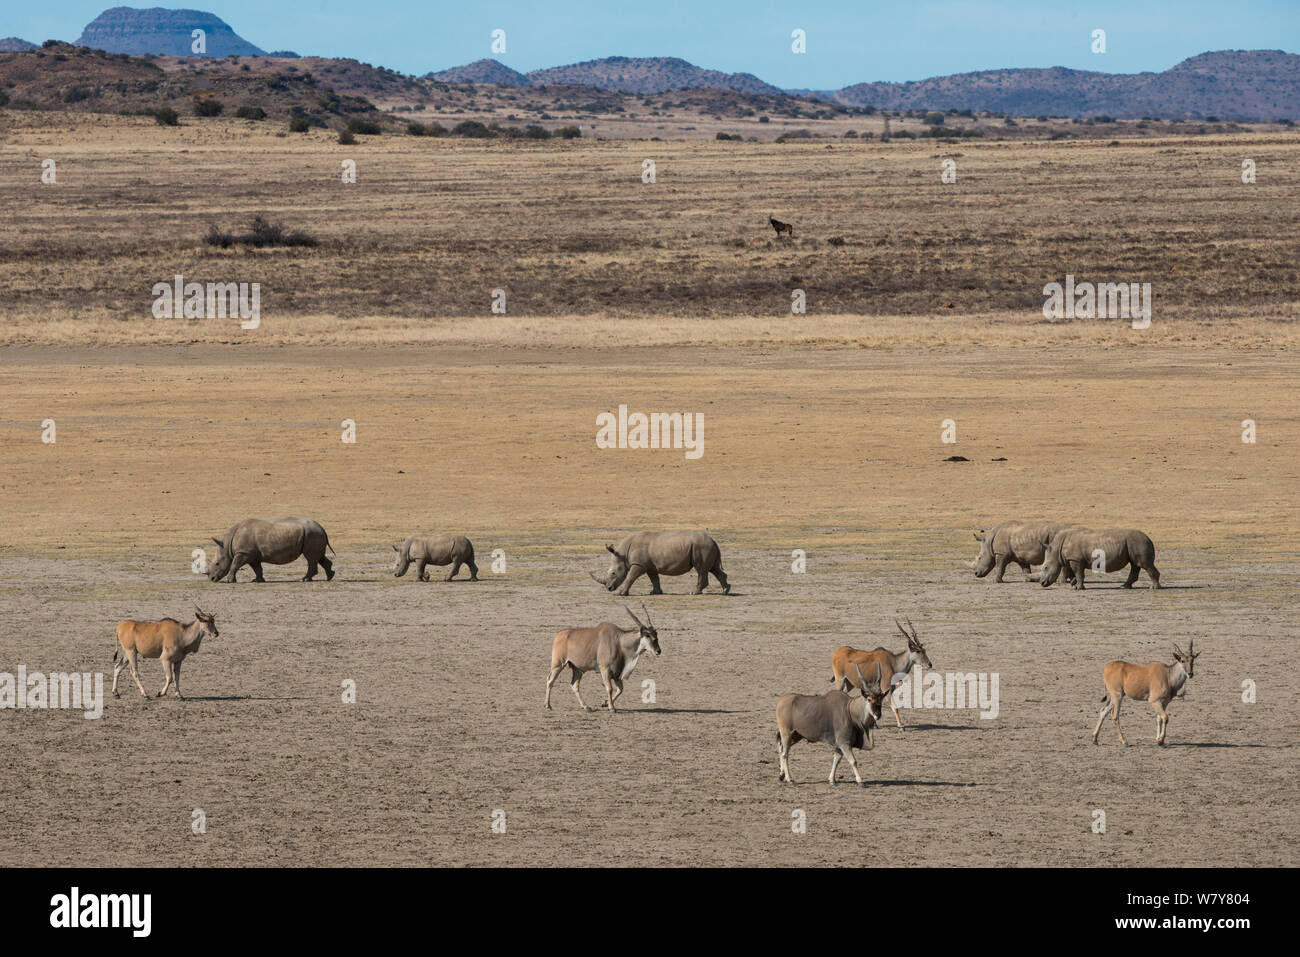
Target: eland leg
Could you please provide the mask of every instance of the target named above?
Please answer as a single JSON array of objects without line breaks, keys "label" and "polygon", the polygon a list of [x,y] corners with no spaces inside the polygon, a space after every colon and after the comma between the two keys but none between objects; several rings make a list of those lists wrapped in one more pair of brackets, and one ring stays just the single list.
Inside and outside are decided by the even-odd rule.
[{"label": "eland leg", "polygon": [[584,712],[589,712],[590,708],[586,706],[580,693],[579,686],[583,673],[578,669],[574,665],[570,664],[571,674],[571,687],[581,707]]},{"label": "eland leg", "polygon": [[551,705],[550,700],[552,687],[554,682],[564,667],[564,663],[553,664],[546,682],[546,691],[544,705],[546,711],[551,711]]},{"label": "eland leg", "polygon": [[1099,717],[1092,736],[1092,742],[1097,745],[1100,729],[1105,718],[1110,713],[1112,706],[1112,702],[1109,693],[1104,706],[1099,713]]},{"label": "eland leg", "polygon": [[1120,715],[1120,707],[1122,702],[1122,698],[1112,698],[1113,706],[1111,713],[1112,721],[1123,746],[1127,748],[1127,742],[1122,733],[1119,721]]},{"label": "eland leg", "polygon": [[173,682],[173,662],[165,657],[161,659],[165,675],[165,682],[158,696],[161,699],[165,698],[168,690]]},{"label": "eland leg", "polygon": [[149,696],[145,690],[138,673],[137,658],[137,654],[133,652],[128,652],[128,661],[132,675],[135,680],[142,695],[146,700],[149,700]]},{"label": "eland leg", "polygon": [[606,666],[600,669],[602,681],[606,691],[607,699],[607,707],[611,714],[615,712],[613,685],[613,678],[610,671]]}]

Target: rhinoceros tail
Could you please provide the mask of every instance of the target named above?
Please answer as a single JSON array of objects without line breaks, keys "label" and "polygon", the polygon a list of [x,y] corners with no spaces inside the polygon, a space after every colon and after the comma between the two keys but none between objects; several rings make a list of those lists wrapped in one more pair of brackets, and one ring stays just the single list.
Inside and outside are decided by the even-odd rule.
[{"label": "rhinoceros tail", "polygon": [[327,533],[326,536],[326,545],[330,552],[336,555],[337,553],[333,548],[331,543],[329,541]]}]

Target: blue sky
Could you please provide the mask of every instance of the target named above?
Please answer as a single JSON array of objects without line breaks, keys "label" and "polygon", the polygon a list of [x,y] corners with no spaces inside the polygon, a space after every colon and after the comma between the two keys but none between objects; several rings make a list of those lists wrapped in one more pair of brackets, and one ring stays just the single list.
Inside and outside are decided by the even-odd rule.
[{"label": "blue sky", "polygon": [[[457,3],[425,0],[186,0],[184,6],[215,12],[247,40],[267,50],[291,49],[303,54],[350,57],[416,75],[490,56],[491,31],[505,29],[507,50],[496,59],[521,71],[613,55],[681,57],[699,65],[728,72],[750,72],[783,88],[830,89],[861,81],[919,79],[947,73],[1008,67],[1056,66],[1124,73],[1164,70],[1191,55],[1217,49],[1300,49],[1300,0],[1117,0],[1094,0],[1086,3],[1045,0],[804,0],[800,3],[765,0],[473,0]],[[6,0],[0,10],[0,36],[14,35],[38,43],[49,38],[76,40],[83,26],[114,1]],[[795,27],[807,31],[807,54],[792,54],[790,36]],[[1091,32],[1098,27],[1107,31],[1107,53],[1091,53]]]}]

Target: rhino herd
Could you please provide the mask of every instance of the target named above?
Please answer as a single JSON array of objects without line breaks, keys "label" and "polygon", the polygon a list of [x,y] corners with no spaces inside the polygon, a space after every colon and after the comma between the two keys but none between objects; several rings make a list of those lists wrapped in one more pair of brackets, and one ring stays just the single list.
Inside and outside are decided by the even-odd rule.
[{"label": "rhino herd", "polygon": [[[974,533],[981,549],[977,558],[967,563],[981,579],[996,570],[995,581],[1001,584],[1006,566],[1014,563],[1024,571],[1028,580],[1049,588],[1062,575],[1076,589],[1083,590],[1086,571],[1115,572],[1128,568],[1129,574],[1122,587],[1131,588],[1143,570],[1147,572],[1152,588],[1160,588],[1160,574],[1154,563],[1155,549],[1150,537],[1140,530],[1129,528],[1094,529],[1048,521],[1006,521],[989,530]],[[1041,566],[1038,576],[1031,575],[1032,566]]]}]

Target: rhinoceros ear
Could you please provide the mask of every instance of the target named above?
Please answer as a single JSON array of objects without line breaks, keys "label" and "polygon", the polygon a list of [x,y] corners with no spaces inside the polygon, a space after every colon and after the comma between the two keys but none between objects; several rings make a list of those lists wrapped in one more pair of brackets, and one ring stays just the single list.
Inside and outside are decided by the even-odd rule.
[{"label": "rhinoceros ear", "polygon": [[982,542],[986,539],[982,529],[981,532],[973,533],[973,536],[977,541]]},{"label": "rhinoceros ear", "polygon": [[617,553],[612,545],[606,544],[605,548],[612,554],[618,555]]},{"label": "rhinoceros ear", "polygon": [[393,550],[396,552],[400,552],[400,550],[397,545],[392,545]]},{"label": "rhinoceros ear", "polygon": [[214,537],[211,540],[219,547],[223,547],[222,541]]}]

